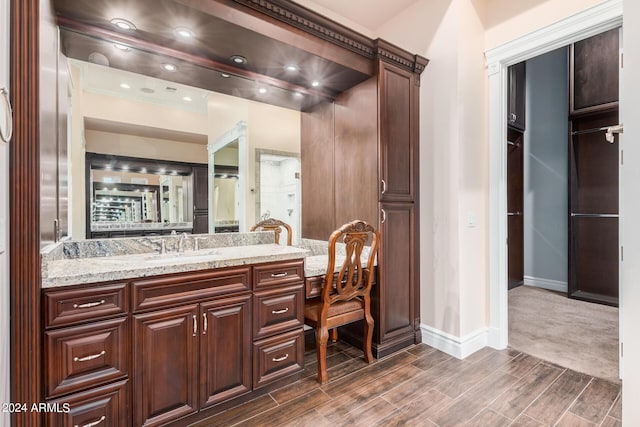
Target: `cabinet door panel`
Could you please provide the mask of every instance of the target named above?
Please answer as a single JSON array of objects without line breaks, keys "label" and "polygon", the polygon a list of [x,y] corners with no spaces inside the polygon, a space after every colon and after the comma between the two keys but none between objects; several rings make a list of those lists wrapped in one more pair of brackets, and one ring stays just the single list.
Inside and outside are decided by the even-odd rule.
[{"label": "cabinet door panel", "polygon": [[379,97],[380,113],[379,124],[381,156],[380,160],[381,178],[385,182],[381,184],[381,201],[413,201],[415,197],[415,181],[414,177],[416,153],[414,140],[417,134],[416,125],[417,109],[415,92],[416,88],[412,74],[384,63],[380,61],[379,88]]},{"label": "cabinet door panel", "polygon": [[619,89],[619,27],[575,43],[571,48],[570,105],[571,113],[586,111],[602,106],[613,105],[618,101]]},{"label": "cabinet door panel", "polygon": [[199,323],[197,322],[198,310],[196,304],[172,309],[134,316],[133,352],[134,356],[134,397],[136,395],[134,421],[135,425],[153,426],[162,424],[197,411],[197,371],[198,353],[197,348]]},{"label": "cabinet door panel", "polygon": [[251,383],[251,295],[243,295],[202,304],[200,317],[202,321],[202,327],[200,351],[200,398],[201,408],[217,403],[250,391]]},{"label": "cabinet door panel", "polygon": [[379,271],[380,285],[373,288],[374,296],[374,305],[379,312],[375,327],[378,331],[378,335],[381,342],[414,333],[414,319],[415,307],[414,282],[415,278],[414,209],[413,204],[382,204],[383,214],[383,220],[381,227],[382,243],[379,254],[379,262],[382,261],[382,267]]}]

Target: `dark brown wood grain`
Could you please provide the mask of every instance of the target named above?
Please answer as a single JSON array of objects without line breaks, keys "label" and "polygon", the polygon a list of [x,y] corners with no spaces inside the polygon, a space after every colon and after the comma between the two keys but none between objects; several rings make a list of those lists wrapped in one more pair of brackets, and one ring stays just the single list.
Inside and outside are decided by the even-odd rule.
[{"label": "dark brown wood grain", "polygon": [[302,113],[301,122],[301,156],[302,224],[301,236],[312,239],[327,240],[331,232],[336,228],[335,213],[335,195],[337,182],[334,175],[335,131],[335,118],[334,103],[322,103]]},{"label": "dark brown wood grain", "polygon": [[383,182],[380,188],[380,201],[397,201],[414,202],[416,195],[415,162],[417,133],[414,127],[418,116],[414,109],[415,85],[415,76],[411,73],[399,69],[381,61],[377,64],[379,68],[378,80],[379,124],[380,178]]},{"label": "dark brown wood grain", "polygon": [[[34,119],[39,115],[39,16],[40,0],[11,0],[10,5],[10,79],[11,97],[14,114],[14,130],[9,153],[9,229],[16,231],[9,234],[9,277],[11,314],[10,355],[11,397],[12,401],[30,404],[40,402],[42,398],[41,361],[40,281],[41,277],[39,252],[40,244],[39,207],[40,193],[38,121]],[[40,414],[30,411],[12,414],[12,426],[38,427],[41,423]]]}]

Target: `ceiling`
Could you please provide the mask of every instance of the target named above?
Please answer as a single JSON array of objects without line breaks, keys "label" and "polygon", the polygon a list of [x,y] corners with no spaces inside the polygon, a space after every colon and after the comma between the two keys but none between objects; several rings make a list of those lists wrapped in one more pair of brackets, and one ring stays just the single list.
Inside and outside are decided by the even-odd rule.
[{"label": "ceiling", "polygon": [[318,0],[310,0],[306,3],[300,2],[308,7],[315,3],[341,16],[374,32],[385,23],[412,5],[424,0]]},{"label": "ceiling", "polygon": [[[269,37],[229,21],[205,12],[206,7],[227,7],[221,4],[170,0],[52,0],[61,28],[61,50],[68,57],[86,61],[98,59],[108,66],[204,89],[293,109],[304,110],[323,100],[330,100],[343,91],[370,77],[364,72],[314,54],[295,46]],[[136,30],[121,30],[111,23],[112,18],[122,18],[132,22]],[[187,27],[193,31],[193,37],[181,38],[173,31],[178,27]],[[247,59],[246,64],[237,64],[230,58],[234,55],[241,55]],[[161,67],[168,62],[177,66],[177,71],[169,72]],[[285,69],[288,64],[296,64],[297,70],[292,72]],[[115,43],[129,49],[117,50]],[[193,7],[185,4],[194,3]]]}]

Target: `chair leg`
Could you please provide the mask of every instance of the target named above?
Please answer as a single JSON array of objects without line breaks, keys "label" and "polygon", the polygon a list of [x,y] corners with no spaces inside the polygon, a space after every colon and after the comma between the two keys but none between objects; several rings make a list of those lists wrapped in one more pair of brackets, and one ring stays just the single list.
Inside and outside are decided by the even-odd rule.
[{"label": "chair leg", "polygon": [[374,360],[371,349],[372,345],[372,338],[374,326],[374,322],[373,317],[368,312],[365,316],[364,329],[364,338],[363,343],[364,361],[371,364]]},{"label": "chair leg", "polygon": [[326,349],[328,338],[328,331],[326,327],[322,327],[318,326],[316,330],[316,350],[317,354],[318,374],[317,381],[321,384],[327,383],[326,360]]},{"label": "chair leg", "polygon": [[337,342],[338,338],[338,330],[337,328],[333,328],[330,333],[330,338],[333,343]]}]

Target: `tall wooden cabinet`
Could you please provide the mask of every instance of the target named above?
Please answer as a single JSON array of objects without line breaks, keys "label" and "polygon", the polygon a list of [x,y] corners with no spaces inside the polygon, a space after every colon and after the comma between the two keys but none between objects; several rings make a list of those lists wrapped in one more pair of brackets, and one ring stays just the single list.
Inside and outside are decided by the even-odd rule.
[{"label": "tall wooden cabinet", "polygon": [[[373,289],[372,304],[375,323],[373,353],[379,357],[420,341],[419,320],[418,228],[418,119],[419,73],[428,61],[417,56],[412,59],[420,65],[410,70],[378,58],[376,76],[342,93],[334,102],[304,113],[302,120],[302,151],[303,237],[326,240],[332,231],[348,221],[360,219],[370,222],[383,233],[378,261],[378,285]],[[361,335],[356,331],[352,333],[347,329],[344,334],[359,343]],[[315,179],[319,168],[328,173],[327,179]],[[317,145],[319,138],[329,142],[321,148]],[[304,202],[319,197],[324,203]]]}]

